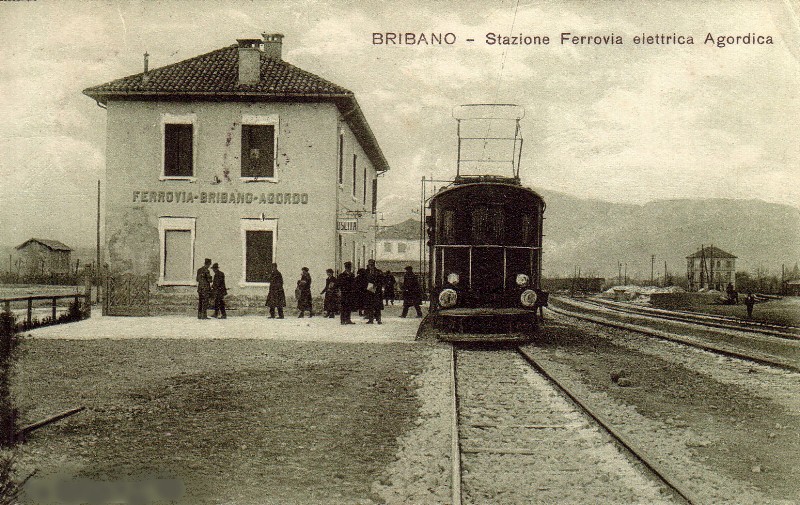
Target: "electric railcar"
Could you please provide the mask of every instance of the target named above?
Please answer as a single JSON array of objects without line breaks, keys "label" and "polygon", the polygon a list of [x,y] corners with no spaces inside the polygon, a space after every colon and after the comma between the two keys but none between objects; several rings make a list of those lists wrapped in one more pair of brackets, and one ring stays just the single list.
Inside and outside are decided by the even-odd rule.
[{"label": "electric railcar", "polygon": [[[521,185],[519,177],[519,163],[522,140],[519,134],[519,122],[525,111],[516,113],[513,135],[503,136],[481,126],[482,138],[465,135],[461,125],[466,119],[459,119],[459,164],[455,180],[430,198],[426,220],[428,238],[430,303],[430,311],[423,325],[441,330],[438,335],[441,340],[517,340],[530,338],[537,327],[536,309],[543,295],[540,290],[542,255],[543,218],[546,205],[542,197],[532,190]],[[469,140],[482,140],[486,146],[486,136],[491,140],[511,141],[511,172],[507,175],[465,173],[465,166],[473,160],[464,146]],[[478,119],[488,119],[482,115]]]}]

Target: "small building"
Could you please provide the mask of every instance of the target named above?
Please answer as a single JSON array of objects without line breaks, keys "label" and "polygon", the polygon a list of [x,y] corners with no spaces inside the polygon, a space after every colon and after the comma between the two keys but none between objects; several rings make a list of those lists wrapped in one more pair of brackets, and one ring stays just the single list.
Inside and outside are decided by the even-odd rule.
[{"label": "small building", "polygon": [[724,292],[729,284],[736,290],[736,256],[713,246],[709,247],[702,247],[696,252],[686,257],[687,263],[687,278],[689,291],[695,291],[701,289],[713,289]]},{"label": "small building", "polygon": [[17,252],[20,269],[19,273],[25,277],[36,277],[69,274],[72,249],[58,240],[32,238],[15,248]]},{"label": "small building", "polygon": [[377,175],[390,168],[353,92],[284,61],[281,34],[263,34],[263,39],[239,39],[235,44],[160,68],[148,69],[146,54],[144,72],[83,90],[106,111],[107,129],[105,234],[110,275],[147,277],[150,293],[194,292],[196,271],[207,257],[220,264],[233,296],[258,298],[266,295],[273,263],[279,264],[289,294],[304,265],[320,283],[327,268],[340,269],[345,260],[361,266],[375,254]]},{"label": "small building", "polygon": [[[398,275],[402,275],[405,267],[410,265],[419,274],[423,274],[427,271],[428,255],[427,249],[420,239],[420,220],[412,218],[397,224],[380,228],[376,235],[376,261],[380,269],[384,271],[388,270]],[[420,260],[422,260],[422,268],[420,272]],[[422,257],[420,253],[422,248]]]}]

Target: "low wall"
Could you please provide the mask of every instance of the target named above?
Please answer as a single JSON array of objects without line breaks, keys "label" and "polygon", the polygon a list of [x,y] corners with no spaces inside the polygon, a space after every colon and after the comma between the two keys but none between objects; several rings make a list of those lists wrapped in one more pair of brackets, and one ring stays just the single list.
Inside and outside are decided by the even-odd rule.
[{"label": "low wall", "polygon": [[650,295],[650,304],[654,307],[672,309],[688,309],[701,306],[719,303],[720,293],[654,293]]}]

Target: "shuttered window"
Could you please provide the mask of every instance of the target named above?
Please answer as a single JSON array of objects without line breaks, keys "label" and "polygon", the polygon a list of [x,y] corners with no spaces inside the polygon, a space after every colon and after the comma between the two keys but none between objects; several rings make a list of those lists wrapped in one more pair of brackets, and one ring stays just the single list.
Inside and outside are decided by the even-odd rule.
[{"label": "shuttered window", "polygon": [[241,177],[256,178],[265,177],[274,177],[274,163],[275,129],[274,125],[250,125],[242,124],[241,153]]},{"label": "shuttered window", "polygon": [[372,212],[374,215],[377,211],[377,203],[378,183],[377,178],[373,178],[372,183]]},{"label": "shuttered window", "polygon": [[164,176],[169,177],[190,177],[194,176],[193,169],[193,124],[174,124],[166,123],[164,127]]},{"label": "shuttered window", "polygon": [[269,282],[269,278],[273,261],[273,231],[249,230],[245,234],[245,278],[246,282],[251,282],[262,283]]}]

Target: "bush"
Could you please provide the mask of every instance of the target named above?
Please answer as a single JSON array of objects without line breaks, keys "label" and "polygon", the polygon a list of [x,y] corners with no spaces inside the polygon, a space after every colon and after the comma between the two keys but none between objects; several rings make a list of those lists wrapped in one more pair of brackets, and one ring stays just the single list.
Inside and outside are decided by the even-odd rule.
[{"label": "bush", "polygon": [[[0,316],[0,446],[9,447],[15,443],[15,435],[17,428],[18,410],[14,407],[10,390],[11,376],[19,342],[15,326],[15,319],[13,314],[2,312]],[[24,482],[15,481],[14,460],[14,452],[7,450],[0,450],[0,505],[9,505],[18,503],[18,499]]]}]

